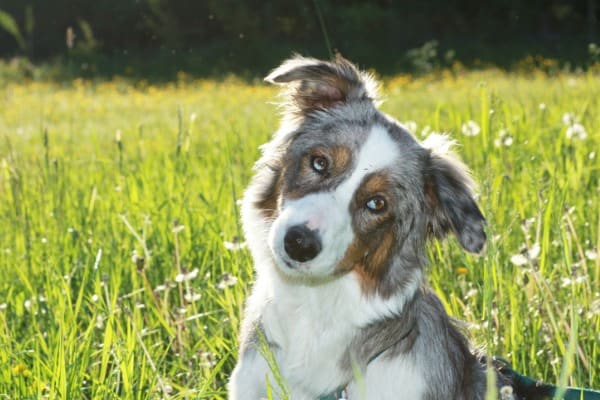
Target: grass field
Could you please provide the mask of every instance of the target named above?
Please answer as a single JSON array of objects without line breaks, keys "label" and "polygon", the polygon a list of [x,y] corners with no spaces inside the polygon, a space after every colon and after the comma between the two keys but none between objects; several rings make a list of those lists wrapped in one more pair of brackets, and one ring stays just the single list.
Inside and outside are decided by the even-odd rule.
[{"label": "grass field", "polygon": [[[252,281],[252,264],[240,233],[238,205],[259,149],[277,126],[275,90],[259,83],[198,81],[182,75],[177,83],[158,86],[117,80],[102,82],[75,81],[67,84],[0,82],[0,399],[87,399],[226,398],[225,384],[236,358],[236,336],[244,301]],[[466,321],[473,340],[490,354],[505,355],[520,372],[553,382],[600,387],[600,177],[600,80],[597,75],[560,74],[549,78],[542,73],[510,74],[492,70],[483,72],[442,73],[415,79],[404,75],[385,80],[383,109],[405,122],[420,138],[425,131],[446,131],[461,144],[458,151],[475,173],[490,240],[482,256],[474,257],[461,252],[454,240],[430,246],[429,278],[451,314]]]}]

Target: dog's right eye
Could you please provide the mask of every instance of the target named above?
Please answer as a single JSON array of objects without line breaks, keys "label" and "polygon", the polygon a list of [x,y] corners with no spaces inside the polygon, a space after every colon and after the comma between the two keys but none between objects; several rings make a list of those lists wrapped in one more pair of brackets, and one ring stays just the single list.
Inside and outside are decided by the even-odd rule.
[{"label": "dog's right eye", "polygon": [[327,170],[329,164],[328,160],[325,157],[321,156],[313,156],[310,161],[312,169],[316,172],[320,174],[324,174]]}]

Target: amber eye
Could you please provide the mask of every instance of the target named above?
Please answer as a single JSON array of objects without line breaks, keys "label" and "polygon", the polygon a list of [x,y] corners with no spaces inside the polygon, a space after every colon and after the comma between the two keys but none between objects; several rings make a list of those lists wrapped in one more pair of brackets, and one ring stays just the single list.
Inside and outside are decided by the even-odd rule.
[{"label": "amber eye", "polygon": [[313,170],[320,174],[323,174],[327,169],[329,164],[327,159],[325,157],[321,156],[314,156],[312,157],[311,158],[311,166]]},{"label": "amber eye", "polygon": [[371,212],[375,213],[379,213],[384,211],[386,207],[386,203],[384,198],[380,196],[375,196],[368,200],[365,205]]}]

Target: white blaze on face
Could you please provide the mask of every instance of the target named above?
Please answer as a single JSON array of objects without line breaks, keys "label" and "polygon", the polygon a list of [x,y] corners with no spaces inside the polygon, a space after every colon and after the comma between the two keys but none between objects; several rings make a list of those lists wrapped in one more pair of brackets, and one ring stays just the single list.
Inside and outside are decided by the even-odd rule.
[{"label": "white blaze on face", "polygon": [[[339,262],[342,258],[353,239],[352,222],[349,207],[355,193],[365,176],[386,168],[396,163],[399,155],[397,144],[382,126],[374,126],[360,150],[351,175],[333,191],[312,193],[301,198],[292,200],[287,200],[281,213],[274,223],[269,234],[269,245],[278,264],[285,272],[296,275],[303,275],[326,276],[332,273]],[[289,228],[296,225],[306,225],[310,230],[317,231],[322,243],[322,251],[313,259],[303,263],[299,263],[289,258],[285,252],[283,244],[284,237]]]}]

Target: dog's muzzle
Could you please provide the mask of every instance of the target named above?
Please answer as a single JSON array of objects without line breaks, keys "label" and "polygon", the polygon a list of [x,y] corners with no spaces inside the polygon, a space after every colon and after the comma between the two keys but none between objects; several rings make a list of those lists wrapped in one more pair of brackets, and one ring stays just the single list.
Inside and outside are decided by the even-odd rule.
[{"label": "dog's muzzle", "polygon": [[284,237],[284,249],[288,256],[292,259],[299,262],[305,262],[314,259],[320,252],[322,248],[322,244],[317,232],[309,229],[303,225],[297,225],[289,228]]}]

